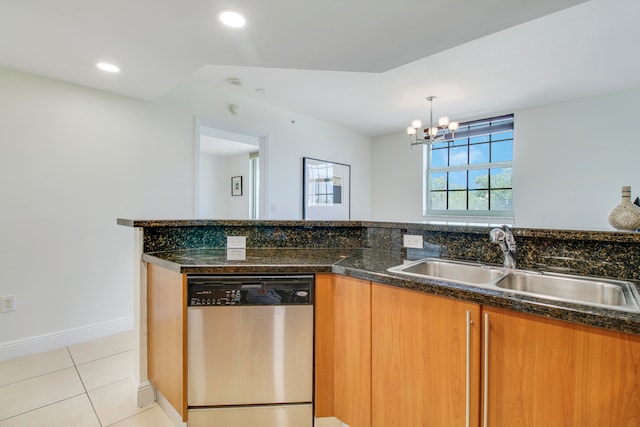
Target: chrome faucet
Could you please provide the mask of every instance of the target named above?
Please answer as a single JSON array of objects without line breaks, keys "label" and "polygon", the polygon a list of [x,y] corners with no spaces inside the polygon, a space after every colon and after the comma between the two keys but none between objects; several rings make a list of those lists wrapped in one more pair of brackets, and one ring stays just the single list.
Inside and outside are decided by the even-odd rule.
[{"label": "chrome faucet", "polygon": [[505,225],[499,228],[495,228],[490,231],[490,241],[499,245],[500,248],[504,255],[503,267],[516,269],[516,243],[515,238],[510,228]]}]

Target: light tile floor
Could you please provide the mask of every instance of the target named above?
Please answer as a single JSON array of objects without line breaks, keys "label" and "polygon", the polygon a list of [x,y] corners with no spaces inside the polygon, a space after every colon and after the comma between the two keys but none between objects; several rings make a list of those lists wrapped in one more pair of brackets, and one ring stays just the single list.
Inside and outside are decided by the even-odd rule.
[{"label": "light tile floor", "polygon": [[[115,335],[31,356],[0,362],[0,427],[108,427],[174,427],[169,419],[156,403],[140,409],[135,406],[132,395],[133,390],[131,380],[133,361],[133,332],[126,332]],[[336,418],[320,418],[315,421],[315,427],[340,427],[341,423]]]},{"label": "light tile floor", "polygon": [[135,406],[132,395],[133,332],[126,332],[115,335],[31,356],[0,362],[0,427],[30,427],[34,426],[61,427],[108,427],[173,427],[169,419],[155,403],[142,409]]}]

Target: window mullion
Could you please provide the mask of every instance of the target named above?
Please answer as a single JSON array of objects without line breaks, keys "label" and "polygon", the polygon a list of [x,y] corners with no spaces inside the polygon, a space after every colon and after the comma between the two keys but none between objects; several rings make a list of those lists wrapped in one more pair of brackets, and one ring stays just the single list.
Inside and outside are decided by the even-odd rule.
[{"label": "window mullion", "polygon": [[494,164],[488,163],[469,165],[463,165],[447,167],[433,168],[429,169],[429,172],[435,173],[440,172],[448,172],[480,170],[485,169],[512,168],[512,162],[502,162]]}]

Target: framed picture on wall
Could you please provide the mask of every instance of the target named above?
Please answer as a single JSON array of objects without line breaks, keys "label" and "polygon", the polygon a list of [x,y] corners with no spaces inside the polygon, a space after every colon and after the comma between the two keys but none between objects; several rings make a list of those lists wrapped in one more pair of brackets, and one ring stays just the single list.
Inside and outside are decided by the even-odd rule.
[{"label": "framed picture on wall", "polygon": [[303,157],[303,220],[350,220],[350,165],[335,162]]},{"label": "framed picture on wall", "polygon": [[231,195],[234,196],[242,196],[243,192],[242,183],[242,176],[235,176],[231,178]]}]

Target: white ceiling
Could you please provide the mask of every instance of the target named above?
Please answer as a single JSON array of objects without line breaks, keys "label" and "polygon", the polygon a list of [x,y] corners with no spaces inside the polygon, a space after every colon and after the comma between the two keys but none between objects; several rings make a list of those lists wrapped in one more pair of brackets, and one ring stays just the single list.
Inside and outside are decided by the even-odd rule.
[{"label": "white ceiling", "polygon": [[[435,114],[447,114],[454,119],[465,120],[555,102],[640,86],[640,56],[636,45],[640,39],[640,0],[469,0],[328,0],[313,3],[294,0],[110,0],[1,0],[0,5],[0,65],[61,80],[143,99],[154,99],[180,83],[194,80],[208,85],[229,88],[227,77],[240,77],[245,84],[232,89],[241,94],[375,136],[403,130],[412,118],[428,118],[426,96],[437,95]],[[220,27],[215,18],[218,11],[230,7],[245,14],[249,24],[241,30]],[[114,62],[122,67],[120,75],[109,75],[94,68],[97,61]]]}]

